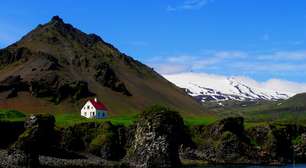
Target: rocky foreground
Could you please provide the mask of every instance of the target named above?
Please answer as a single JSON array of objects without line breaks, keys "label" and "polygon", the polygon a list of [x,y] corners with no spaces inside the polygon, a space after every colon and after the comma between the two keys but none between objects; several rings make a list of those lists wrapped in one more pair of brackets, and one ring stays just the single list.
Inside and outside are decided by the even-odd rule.
[{"label": "rocky foreground", "polygon": [[185,126],[183,120],[179,114],[166,108],[156,106],[140,114],[138,121],[133,125],[128,127],[112,125],[109,121],[101,124],[93,123],[83,123],[65,128],[56,128],[54,116],[48,115],[39,115],[31,116],[24,122],[0,122],[0,129],[4,136],[0,140],[0,167],[12,167],[16,168],[25,167],[48,167],[52,168],[73,167],[129,167],[146,168],[161,167],[166,168],[175,167],[179,167],[186,163],[191,164],[281,164],[296,162],[306,162],[306,127],[295,125],[270,125],[258,126],[247,129],[244,128],[243,118],[228,118],[207,126],[195,126],[189,127]]}]

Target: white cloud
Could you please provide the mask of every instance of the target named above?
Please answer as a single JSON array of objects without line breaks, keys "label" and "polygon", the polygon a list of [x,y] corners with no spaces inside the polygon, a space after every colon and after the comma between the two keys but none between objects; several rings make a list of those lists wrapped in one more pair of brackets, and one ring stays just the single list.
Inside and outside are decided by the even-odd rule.
[{"label": "white cloud", "polygon": [[262,75],[274,77],[289,77],[294,75],[299,76],[306,75],[306,51],[275,51],[267,53],[255,53],[240,51],[214,51],[204,52],[197,54],[181,54],[169,56],[157,57],[150,60],[152,61],[147,61],[148,64],[153,66],[158,72],[169,73],[173,73],[173,69],[168,72],[165,71],[169,68],[163,68],[162,72],[160,69],[162,67],[171,66],[175,65],[175,67],[185,67],[180,70],[181,72],[184,68],[186,72],[193,71],[197,71],[201,72],[217,70],[221,71],[225,71],[229,73],[248,75],[253,74]]},{"label": "white cloud", "polygon": [[305,64],[287,63],[275,63],[257,62],[236,62],[238,63],[233,63],[229,65],[228,64],[228,68],[232,68],[236,70],[254,72],[272,73],[271,72],[273,73],[294,72],[302,73],[305,71],[306,67],[306,62]]},{"label": "white cloud", "polygon": [[160,73],[164,74],[168,74],[182,72],[186,72],[196,70],[200,70],[204,67],[214,69],[218,67],[214,66],[215,65],[220,64],[218,63],[228,60],[238,59],[243,59],[247,58],[247,53],[242,52],[238,51],[223,51],[215,52],[209,51],[211,52],[204,52],[204,54],[199,54],[198,56],[187,54],[180,54],[175,56],[161,57],[155,57],[148,61],[146,61],[146,63],[152,66]]},{"label": "white cloud", "polygon": [[266,54],[265,54],[257,56],[258,59],[261,60],[279,61],[306,61],[306,51],[275,51],[277,52]]},{"label": "white cloud", "polygon": [[261,84],[266,88],[278,90],[281,90],[285,92],[290,92],[295,94],[298,93],[306,92],[306,83],[300,83],[294,82],[278,79],[271,79]]},{"label": "white cloud", "polygon": [[[209,52],[205,52],[198,55],[197,56],[189,54],[180,54],[175,56],[159,57],[152,58],[151,60],[147,61],[147,63],[155,68],[158,72],[163,73],[169,74],[172,73],[177,73],[172,69],[179,69],[179,72],[182,72],[183,70],[188,71],[199,70],[203,68],[212,68],[214,69],[218,67],[214,65],[217,65],[223,62],[234,60],[242,60],[247,58],[248,54],[244,52],[238,51],[217,51],[219,52],[213,51],[215,52],[211,51]],[[169,69],[169,72],[165,71]]]},{"label": "white cloud", "polygon": [[243,76],[238,76],[234,77],[237,78],[252,86],[259,87],[257,88],[262,88],[268,90],[283,91],[281,92],[286,93],[292,96],[296,94],[306,92],[306,83],[293,82],[291,81],[279,79],[271,79],[261,82],[255,80],[249,77]]},{"label": "white cloud", "polygon": [[169,74],[180,73],[185,72],[191,69],[190,68],[188,65],[180,64],[173,63],[171,64],[160,64],[156,66],[158,72],[162,74]]},{"label": "white cloud", "polygon": [[173,6],[169,5],[167,8],[167,11],[171,11],[186,10],[191,10],[200,9],[206,5],[212,2],[214,2],[214,0],[185,0],[183,3],[183,4],[177,6]]}]

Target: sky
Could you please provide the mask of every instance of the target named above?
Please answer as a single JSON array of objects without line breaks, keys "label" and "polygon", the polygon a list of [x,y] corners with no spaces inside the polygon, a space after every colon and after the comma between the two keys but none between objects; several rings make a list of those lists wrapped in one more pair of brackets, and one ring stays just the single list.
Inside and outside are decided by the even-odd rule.
[{"label": "sky", "polygon": [[224,76],[244,76],[260,82],[265,82],[273,80],[283,81],[283,83],[289,82],[295,86],[306,85],[306,0],[300,0],[165,0],[146,1],[140,0],[88,0],[84,1],[66,0],[47,0],[43,1],[33,0],[22,0],[16,1],[2,0],[0,8],[0,49],[16,41],[39,24],[48,22],[53,15],[59,15],[64,21],[73,25],[86,33],[95,33],[114,45],[121,51],[152,67],[161,74],[171,74],[189,72],[214,74]]}]

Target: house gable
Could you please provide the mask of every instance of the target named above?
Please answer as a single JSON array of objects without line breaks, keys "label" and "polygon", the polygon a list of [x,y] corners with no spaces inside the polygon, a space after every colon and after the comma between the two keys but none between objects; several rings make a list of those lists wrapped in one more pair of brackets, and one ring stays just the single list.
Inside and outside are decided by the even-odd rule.
[{"label": "house gable", "polygon": [[81,112],[81,116],[83,116],[89,118],[93,118],[96,114],[96,109],[92,104],[90,101],[87,101],[83,107],[82,106]]},{"label": "house gable", "polygon": [[104,104],[96,101],[94,100],[88,100],[84,105],[81,110],[81,116],[83,116],[87,118],[106,118],[107,116],[107,110]]}]

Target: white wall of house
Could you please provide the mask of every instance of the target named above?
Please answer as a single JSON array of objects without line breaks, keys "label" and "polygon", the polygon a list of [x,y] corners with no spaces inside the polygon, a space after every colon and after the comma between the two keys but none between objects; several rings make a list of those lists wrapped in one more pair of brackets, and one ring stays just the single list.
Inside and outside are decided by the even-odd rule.
[{"label": "white wall of house", "polygon": [[90,101],[87,101],[81,110],[81,116],[83,116],[87,118],[95,118],[96,110],[93,105],[92,105]]},{"label": "white wall of house", "polygon": [[81,116],[83,116],[87,118],[97,118],[101,119],[102,118],[106,118],[107,116],[107,112],[102,110],[96,110],[96,109],[92,104],[90,101],[87,101],[83,107],[82,106],[81,112]]}]

